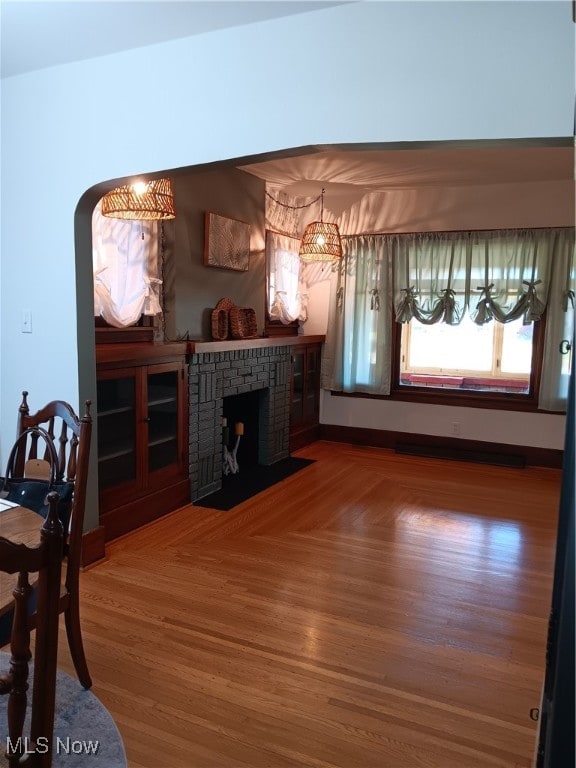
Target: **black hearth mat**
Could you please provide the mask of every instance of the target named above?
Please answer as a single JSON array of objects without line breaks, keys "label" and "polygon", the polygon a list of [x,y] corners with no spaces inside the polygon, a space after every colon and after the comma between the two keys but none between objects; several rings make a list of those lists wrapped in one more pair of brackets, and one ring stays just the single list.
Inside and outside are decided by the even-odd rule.
[{"label": "black hearth mat", "polygon": [[231,475],[223,477],[223,487],[219,490],[194,502],[195,506],[207,507],[223,511],[227,511],[277,483],[314,462],[316,460],[294,457],[289,457],[268,466],[259,466],[242,471],[242,467],[237,475]]}]

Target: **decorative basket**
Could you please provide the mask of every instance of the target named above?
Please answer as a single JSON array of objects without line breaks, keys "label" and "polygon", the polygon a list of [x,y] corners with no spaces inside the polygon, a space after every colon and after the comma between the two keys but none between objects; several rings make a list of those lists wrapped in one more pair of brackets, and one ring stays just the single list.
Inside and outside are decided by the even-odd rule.
[{"label": "decorative basket", "polygon": [[227,298],[222,298],[211,313],[211,328],[212,338],[215,340],[226,340],[229,336],[229,311],[234,305],[231,299]]},{"label": "decorative basket", "polygon": [[256,338],[258,335],[256,316],[254,309],[242,307],[233,306],[229,311],[230,334],[233,339],[247,339]]}]

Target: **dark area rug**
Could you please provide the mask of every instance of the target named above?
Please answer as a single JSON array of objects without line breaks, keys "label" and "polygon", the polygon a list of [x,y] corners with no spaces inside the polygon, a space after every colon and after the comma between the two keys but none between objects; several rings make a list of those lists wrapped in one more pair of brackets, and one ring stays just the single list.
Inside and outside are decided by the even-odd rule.
[{"label": "dark area rug", "polygon": [[268,466],[258,466],[244,471],[240,470],[238,474],[223,477],[223,488],[194,502],[195,506],[207,507],[223,511],[228,511],[237,505],[295,473],[314,462],[316,460],[294,457],[289,457]]},{"label": "dark area rug", "polygon": [[[56,711],[54,731],[54,741],[53,768],[126,768],[127,763],[122,738],[109,712],[91,691],[84,689],[77,680],[58,670],[56,689]],[[4,754],[7,747],[7,704],[8,696],[0,696],[0,767],[9,765]],[[9,654],[2,652],[0,656],[0,674],[6,673],[9,668]],[[25,734],[29,734],[30,709],[29,707],[25,725]],[[28,693],[28,705],[31,703],[32,684]],[[33,678],[33,664],[30,666],[30,683]]]}]

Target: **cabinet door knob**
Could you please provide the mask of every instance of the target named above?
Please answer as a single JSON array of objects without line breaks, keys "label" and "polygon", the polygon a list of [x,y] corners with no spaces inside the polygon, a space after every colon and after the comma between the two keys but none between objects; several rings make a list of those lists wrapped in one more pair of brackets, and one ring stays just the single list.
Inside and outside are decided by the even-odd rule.
[{"label": "cabinet door knob", "polygon": [[151,418],[150,417],[146,417],[142,420],[145,422],[150,422],[151,420]]}]

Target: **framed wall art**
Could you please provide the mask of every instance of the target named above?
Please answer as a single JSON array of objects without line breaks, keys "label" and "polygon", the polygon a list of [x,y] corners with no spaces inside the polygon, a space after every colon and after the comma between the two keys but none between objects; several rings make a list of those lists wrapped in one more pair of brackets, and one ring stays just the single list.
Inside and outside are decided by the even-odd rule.
[{"label": "framed wall art", "polygon": [[240,271],[247,271],[249,267],[250,243],[250,224],[209,212],[205,212],[204,266]]}]

